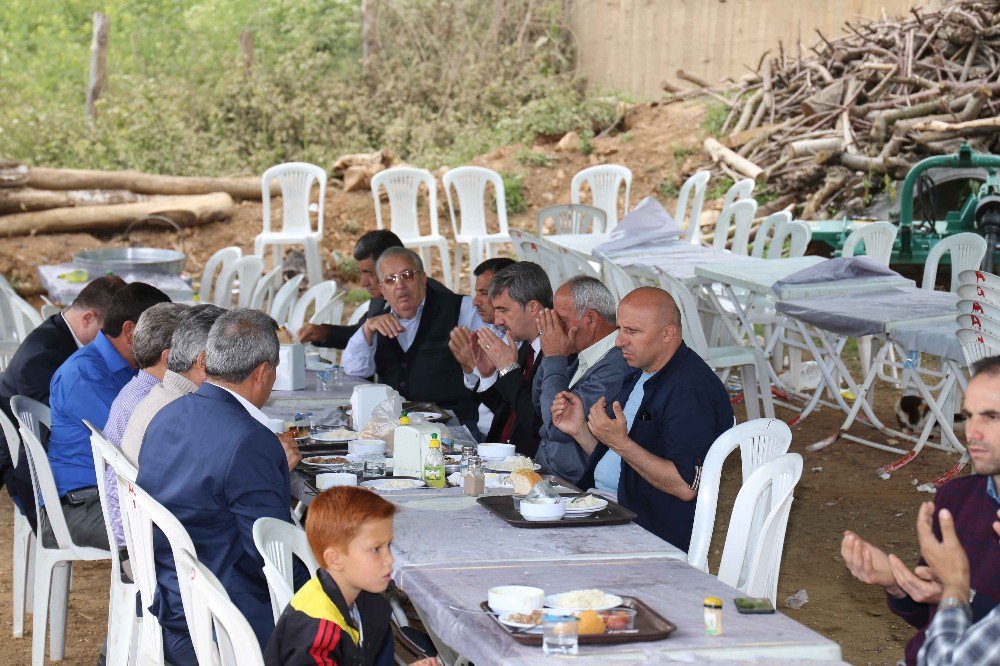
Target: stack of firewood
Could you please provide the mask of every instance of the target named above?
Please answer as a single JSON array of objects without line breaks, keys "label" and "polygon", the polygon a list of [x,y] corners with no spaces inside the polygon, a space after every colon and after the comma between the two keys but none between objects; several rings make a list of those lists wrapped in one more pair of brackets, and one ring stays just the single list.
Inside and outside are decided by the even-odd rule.
[{"label": "stack of firewood", "polygon": [[874,183],[902,178],[915,163],[927,156],[955,152],[964,141],[980,152],[998,152],[1000,142],[1000,0],[953,0],[934,12],[913,9],[907,17],[846,23],[846,36],[831,40],[819,32],[815,46],[788,49],[780,44],[777,53],[766,53],[756,70],[732,86],[671,89],[668,101],[706,93],[729,108],[718,139],[706,139],[705,148],[720,170],[735,178],[752,177],[772,192],[789,197],[799,204],[798,213],[804,219],[859,212]]},{"label": "stack of firewood", "polygon": [[[234,199],[261,199],[261,182],[259,178],[213,178],[162,176],[130,171],[95,171],[68,169],[32,168],[13,161],[0,159],[0,237],[41,233],[120,229],[139,219],[152,215],[167,217],[184,227],[229,218],[232,212]],[[274,195],[280,193],[275,183]]]}]

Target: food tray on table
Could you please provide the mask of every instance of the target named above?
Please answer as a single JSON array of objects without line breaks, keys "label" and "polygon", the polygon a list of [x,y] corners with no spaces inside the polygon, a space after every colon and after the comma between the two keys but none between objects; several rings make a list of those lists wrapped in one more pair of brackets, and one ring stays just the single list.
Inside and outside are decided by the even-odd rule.
[{"label": "food tray on table", "polygon": [[[516,503],[520,500],[509,495],[492,495],[477,498],[477,502],[495,515],[511,525],[524,528],[575,527],[588,526],[603,526],[627,524],[633,521],[636,517],[635,513],[609,500],[606,507],[596,512],[584,515],[574,515],[568,514],[559,519],[531,521],[525,519],[519,511]],[[568,500],[586,493],[579,493],[575,495],[562,495]]]},{"label": "food tray on table", "polygon": [[[633,630],[600,634],[579,634],[579,645],[595,644],[612,644],[657,641],[666,639],[677,629],[676,625],[660,615],[638,598],[623,596],[621,604],[616,608],[627,608],[636,611]],[[507,635],[520,644],[531,646],[541,646],[543,637],[541,626],[529,629],[520,629],[503,624],[491,610],[488,603],[484,601],[480,606]],[[551,608],[552,615],[566,614],[568,613]]]}]

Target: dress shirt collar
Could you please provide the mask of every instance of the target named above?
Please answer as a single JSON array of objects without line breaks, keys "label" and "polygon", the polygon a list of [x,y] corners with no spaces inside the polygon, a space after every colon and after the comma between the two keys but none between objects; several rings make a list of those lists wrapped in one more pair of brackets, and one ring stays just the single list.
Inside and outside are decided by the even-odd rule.
[{"label": "dress shirt collar", "polygon": [[60,316],[66,324],[77,347],[77,349],[81,349],[85,346],[79,339],[76,334],[69,322],[65,317],[64,313],[60,311]]},{"label": "dress shirt collar", "polygon": [[160,380],[150,373],[145,370],[140,370],[134,379],[134,383],[137,388],[143,388],[147,386],[154,386],[160,383]]},{"label": "dress shirt collar", "polygon": [[987,493],[992,499],[996,505],[1000,506],[1000,496],[994,476],[987,476]]},{"label": "dress shirt collar", "polygon": [[104,335],[103,331],[99,331],[93,343],[103,359],[111,373],[114,374],[124,369],[133,370],[133,369],[126,359],[121,355],[108,338]]},{"label": "dress shirt collar", "polygon": [[210,384],[228,392],[245,408],[249,415],[266,427],[268,426],[268,418],[261,410],[237,393],[225,387],[213,382],[207,382]]},{"label": "dress shirt collar", "polygon": [[579,352],[578,356],[580,368],[588,368],[594,365],[598,362],[610,351],[614,348],[617,336],[616,330],[585,349]]},{"label": "dress shirt collar", "polygon": [[531,341],[530,345],[534,353],[535,358],[537,358],[541,350],[541,337],[536,335],[536,338]]},{"label": "dress shirt collar", "polygon": [[168,369],[164,375],[163,383],[164,387],[181,394],[191,393],[197,390],[197,385],[181,374],[172,371]]}]

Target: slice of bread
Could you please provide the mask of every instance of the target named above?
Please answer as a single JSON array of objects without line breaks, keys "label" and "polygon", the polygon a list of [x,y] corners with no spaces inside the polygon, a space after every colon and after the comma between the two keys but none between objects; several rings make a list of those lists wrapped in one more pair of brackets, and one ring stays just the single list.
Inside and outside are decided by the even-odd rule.
[{"label": "slice of bread", "polygon": [[542,477],[534,470],[526,469],[520,469],[510,473],[510,478],[514,488],[514,493],[518,495],[525,495],[538,483],[542,481]]}]

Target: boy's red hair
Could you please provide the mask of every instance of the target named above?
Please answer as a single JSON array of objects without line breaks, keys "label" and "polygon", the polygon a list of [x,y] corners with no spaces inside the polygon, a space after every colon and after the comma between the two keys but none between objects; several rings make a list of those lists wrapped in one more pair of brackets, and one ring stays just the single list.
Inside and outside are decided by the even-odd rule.
[{"label": "boy's red hair", "polygon": [[368,489],[352,486],[337,486],[324,491],[315,498],[309,507],[305,529],[309,544],[317,562],[322,566],[324,561],[323,554],[327,548],[333,547],[346,552],[349,544],[357,535],[364,523],[373,520],[390,518],[394,516],[397,510],[397,506]]}]

